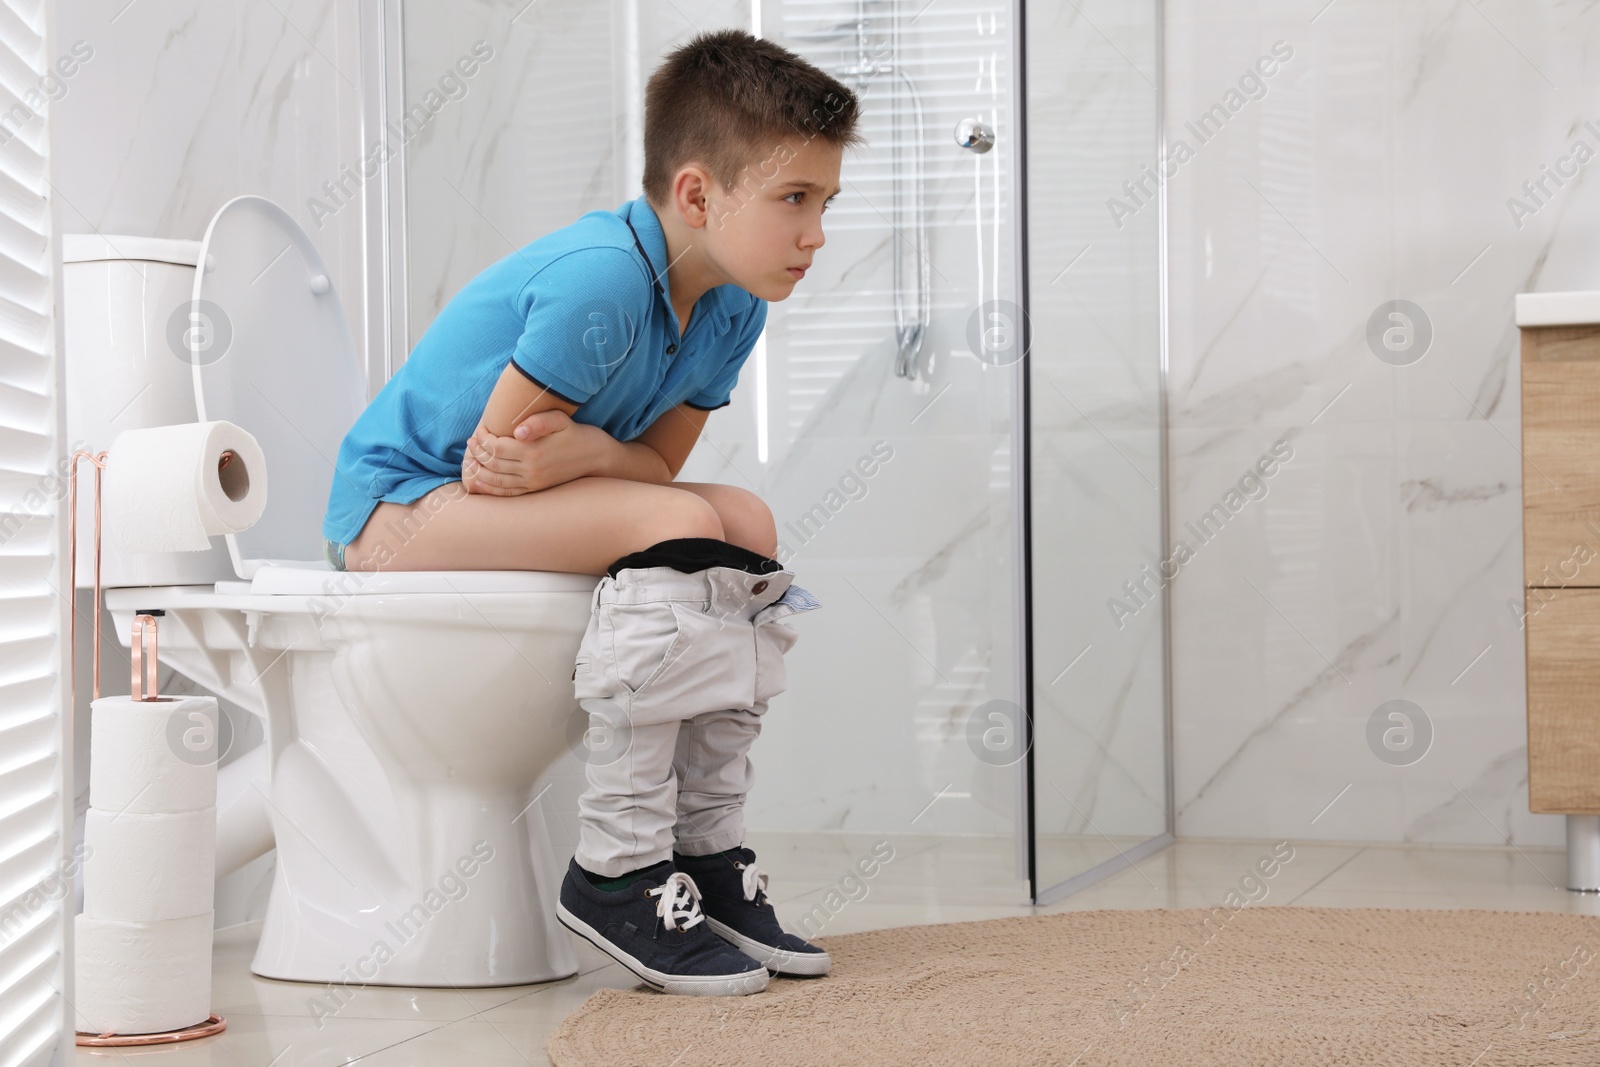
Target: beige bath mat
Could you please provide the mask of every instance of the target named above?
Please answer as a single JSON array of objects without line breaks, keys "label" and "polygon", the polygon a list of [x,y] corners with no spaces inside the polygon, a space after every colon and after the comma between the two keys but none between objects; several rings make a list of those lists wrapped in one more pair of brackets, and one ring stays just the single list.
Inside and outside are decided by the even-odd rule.
[{"label": "beige bath mat", "polygon": [[773,978],[764,992],[742,997],[696,997],[660,994],[646,988],[600,990],[559,1025],[546,1046],[556,1067],[776,1067],[780,1065],[1053,1065],[1078,1067],[1181,1065],[1444,1065],[1479,1067],[1600,1064],[1600,918],[1548,913],[1245,906],[1241,909],[1104,910],[899,928],[816,939],[835,960],[830,975],[812,979]]}]

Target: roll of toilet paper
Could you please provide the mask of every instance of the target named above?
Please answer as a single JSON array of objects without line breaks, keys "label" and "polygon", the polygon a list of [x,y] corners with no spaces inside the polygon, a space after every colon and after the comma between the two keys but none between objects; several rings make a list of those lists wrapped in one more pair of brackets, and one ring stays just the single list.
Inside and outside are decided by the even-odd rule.
[{"label": "roll of toilet paper", "polygon": [[217,796],[217,766],[221,719],[217,698],[210,696],[186,696],[172,701],[144,702],[123,694],[91,701],[90,806],[106,811],[138,814],[191,811],[215,805]]},{"label": "roll of toilet paper", "polygon": [[205,1021],[210,1016],[213,913],[156,922],[127,922],[92,918],[83,914],[75,916],[75,1029],[87,1033],[146,1034],[179,1029]]},{"label": "roll of toilet paper", "polygon": [[214,807],[179,813],[132,814],[101,810],[91,806],[85,815],[84,914],[95,919],[147,922],[184,918],[211,911],[214,902],[216,812]]},{"label": "roll of toilet paper", "polygon": [[240,427],[224,420],[125,430],[116,437],[110,447],[104,477],[104,522],[110,526],[119,546],[126,552],[202,551],[210,548],[208,537],[246,530],[260,518],[266,504],[268,484],[264,455],[255,438]]}]

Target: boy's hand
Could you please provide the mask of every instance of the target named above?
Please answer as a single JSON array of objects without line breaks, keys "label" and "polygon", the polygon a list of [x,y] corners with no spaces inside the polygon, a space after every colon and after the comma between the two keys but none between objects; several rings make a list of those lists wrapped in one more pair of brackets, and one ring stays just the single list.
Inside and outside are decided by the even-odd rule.
[{"label": "boy's hand", "polygon": [[480,424],[467,442],[462,465],[462,481],[470,493],[507,496],[520,495],[563,483],[585,475],[591,458],[582,434],[592,428],[574,421],[561,410],[549,409],[534,414],[517,426],[510,437],[492,434]]}]

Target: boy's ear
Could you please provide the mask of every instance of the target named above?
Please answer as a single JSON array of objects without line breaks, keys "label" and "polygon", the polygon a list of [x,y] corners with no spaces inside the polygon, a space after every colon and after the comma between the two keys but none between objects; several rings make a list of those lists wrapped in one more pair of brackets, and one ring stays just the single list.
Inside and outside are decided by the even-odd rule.
[{"label": "boy's ear", "polygon": [[710,175],[699,164],[689,164],[679,169],[672,185],[674,203],[672,207],[691,228],[701,228],[708,220],[710,206],[707,201],[707,195],[710,185]]}]

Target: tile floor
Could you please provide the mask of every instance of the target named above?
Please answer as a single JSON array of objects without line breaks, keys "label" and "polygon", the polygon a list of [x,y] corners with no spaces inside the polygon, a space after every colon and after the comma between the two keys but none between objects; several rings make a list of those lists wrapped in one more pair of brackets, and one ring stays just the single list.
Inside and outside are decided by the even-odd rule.
[{"label": "tile floor", "polygon": [[[523,1067],[547,1064],[545,1037],[597,989],[635,987],[632,975],[585,943],[577,940],[580,974],[565,980],[532,986],[460,991],[365,986],[335,1017],[317,1019],[306,1003],[318,987],[256,978],[248,970],[259,927],[249,924],[218,931],[215,941],[213,1005],[230,1023],[223,1035],[183,1045],[121,1051],[76,1049],[76,1065],[141,1062],[162,1067],[317,1067],[358,1062],[366,1067]],[[748,840],[766,871],[781,920],[793,930],[809,914],[813,933],[825,936],[886,927],[1088,909],[1214,906],[1273,848],[1270,842],[1182,841],[1064,900],[1036,909],[1026,904],[1026,883],[1011,880],[1010,842],[981,838],[896,836],[894,856],[867,885],[867,893],[830,914],[818,905],[881,836],[852,834],[751,834]],[[1600,895],[1569,893],[1564,885],[1565,854],[1558,850],[1314,845],[1296,845],[1293,857],[1266,886],[1268,892],[1258,903],[1273,905],[1531,910],[1600,914]]]}]

